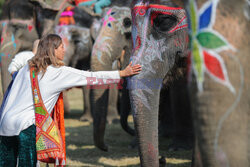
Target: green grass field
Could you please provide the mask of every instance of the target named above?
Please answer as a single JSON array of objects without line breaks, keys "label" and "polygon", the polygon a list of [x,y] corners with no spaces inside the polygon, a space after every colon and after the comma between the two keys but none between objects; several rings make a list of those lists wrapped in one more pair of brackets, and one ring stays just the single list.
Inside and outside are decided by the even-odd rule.
[{"label": "green grass field", "polygon": [[[107,124],[105,138],[106,144],[110,145],[109,146],[109,152],[104,152],[96,148],[93,143],[93,139],[92,134],[93,128],[92,123],[88,122],[80,122],[79,119],[83,111],[82,93],[80,89],[73,89],[68,92],[71,107],[71,111],[70,115],[65,117],[66,135],[67,161],[67,166],[73,167],[74,166],[105,166],[109,167],[118,166],[124,166],[135,167],[140,166],[139,158],[137,149],[132,149],[128,147],[133,138],[123,131],[120,124]],[[167,147],[171,140],[167,138],[160,138],[159,141],[160,155],[166,157],[167,167],[191,167],[191,157],[192,151],[186,151],[168,152]],[[45,166],[43,163],[41,166]],[[50,165],[51,167],[54,165]]]}]

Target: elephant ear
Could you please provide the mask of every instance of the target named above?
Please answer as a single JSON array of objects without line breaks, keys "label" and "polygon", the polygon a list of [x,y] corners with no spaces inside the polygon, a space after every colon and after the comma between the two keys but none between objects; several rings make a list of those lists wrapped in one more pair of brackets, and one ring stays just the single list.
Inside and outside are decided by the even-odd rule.
[{"label": "elephant ear", "polygon": [[67,0],[30,0],[31,2],[35,2],[39,3],[42,7],[43,8],[54,10],[59,11],[65,4],[66,2],[67,4]]},{"label": "elephant ear", "polygon": [[103,10],[102,14],[101,15],[102,18],[105,17],[105,16],[107,13],[112,7],[105,7]]},{"label": "elephant ear", "polygon": [[[123,12],[120,13],[121,20],[118,20],[118,23],[119,21],[121,26],[122,24],[121,28],[121,32],[127,34],[131,33],[129,34],[131,34],[132,30],[132,19],[131,15],[130,8],[126,7],[121,8],[123,9]],[[130,36],[129,37],[130,39]]]}]

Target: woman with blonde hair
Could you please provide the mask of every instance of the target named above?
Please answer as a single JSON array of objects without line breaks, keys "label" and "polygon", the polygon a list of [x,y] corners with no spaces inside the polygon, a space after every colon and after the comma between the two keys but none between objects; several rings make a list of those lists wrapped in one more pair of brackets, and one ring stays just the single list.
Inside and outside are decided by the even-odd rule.
[{"label": "woman with blonde hair", "polygon": [[[122,71],[108,71],[92,72],[84,71],[65,66],[63,62],[64,56],[64,47],[61,39],[58,35],[50,34],[40,40],[36,54],[24,67],[20,69],[7,96],[0,112],[0,167],[11,166],[23,166],[27,167],[36,166],[37,160],[40,160],[46,162],[53,162],[57,165],[65,165],[65,156],[64,125],[62,119],[57,119],[63,117],[60,111],[59,99],[62,97],[61,92],[69,88],[79,86],[84,86],[88,84],[87,79],[89,77],[101,79],[105,82],[109,79],[108,83],[117,83],[121,77],[125,77],[137,74],[141,71],[141,65],[136,65],[132,66],[131,63]],[[91,82],[92,85],[97,84],[97,82]]]}]

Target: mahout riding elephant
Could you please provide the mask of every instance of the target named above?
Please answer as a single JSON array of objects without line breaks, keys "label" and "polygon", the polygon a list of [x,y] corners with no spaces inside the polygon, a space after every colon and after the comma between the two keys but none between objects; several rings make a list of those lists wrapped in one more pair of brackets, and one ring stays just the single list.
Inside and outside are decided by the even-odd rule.
[{"label": "mahout riding elephant", "polygon": [[33,5],[27,0],[21,0],[23,1],[15,0],[10,1],[5,1],[2,7],[2,12],[0,20],[1,20],[0,28],[1,38],[0,52],[1,70],[1,76],[3,92],[5,92],[10,82],[11,78],[10,74],[8,72],[8,66],[12,59],[15,54],[23,50],[32,50],[33,43],[38,37],[37,31],[35,26],[35,22],[33,12]]},{"label": "mahout riding elephant", "polygon": [[250,12],[249,1],[241,0],[237,1],[219,0],[187,0],[185,8],[188,13],[190,24],[190,39],[191,65],[192,73],[190,73],[190,89],[192,100],[194,128],[196,139],[196,145],[193,166],[214,167],[219,167],[250,166],[250,125],[250,81],[248,75],[250,68],[249,64],[250,58],[249,52],[250,36],[249,32],[250,22]]},{"label": "mahout riding elephant", "polygon": [[132,7],[132,30],[133,48],[131,60],[134,64],[138,63],[142,65],[142,72],[139,74],[128,79],[131,107],[138,141],[141,166],[159,166],[159,162],[158,157],[159,153],[158,148],[158,116],[160,92],[163,79],[169,75],[174,75],[178,68],[187,56],[188,36],[188,27],[186,15],[184,9],[177,7],[169,1],[165,1],[161,3],[158,0],[157,2],[148,0],[134,0]]},{"label": "mahout riding elephant", "polygon": [[[103,24],[94,44],[92,53],[91,58],[91,70],[94,71],[112,70],[112,66],[113,62],[117,60],[121,55],[124,50],[124,56],[127,60],[124,60],[123,64],[128,64],[129,57],[131,53],[132,43],[131,38],[131,16],[129,7],[122,7],[114,6],[111,8],[106,9],[106,14],[103,18]],[[91,91],[91,109],[94,116],[94,142],[96,146],[102,150],[107,151],[108,149],[104,142],[104,138],[107,115],[108,105],[107,107],[108,101],[111,98],[115,100],[113,97],[109,97],[109,89],[105,89],[101,88],[100,89],[92,88]],[[118,89],[115,87],[111,89]]]}]

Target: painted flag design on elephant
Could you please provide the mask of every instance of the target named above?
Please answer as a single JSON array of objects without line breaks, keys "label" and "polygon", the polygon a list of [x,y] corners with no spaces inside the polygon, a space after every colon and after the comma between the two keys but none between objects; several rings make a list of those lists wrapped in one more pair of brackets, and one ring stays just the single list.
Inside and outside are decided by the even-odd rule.
[{"label": "painted flag design on elephant", "polygon": [[195,1],[191,0],[189,3],[188,11],[189,19],[189,35],[190,40],[191,60],[192,68],[196,77],[199,91],[203,91],[204,74],[205,72],[215,81],[229,88],[231,92],[235,94],[235,90],[230,82],[225,64],[223,59],[218,53],[222,51],[230,49],[235,50],[221,34],[213,29],[213,26],[215,22],[216,15],[216,11],[218,0],[210,0],[203,5],[200,10],[197,9],[197,5]]}]

